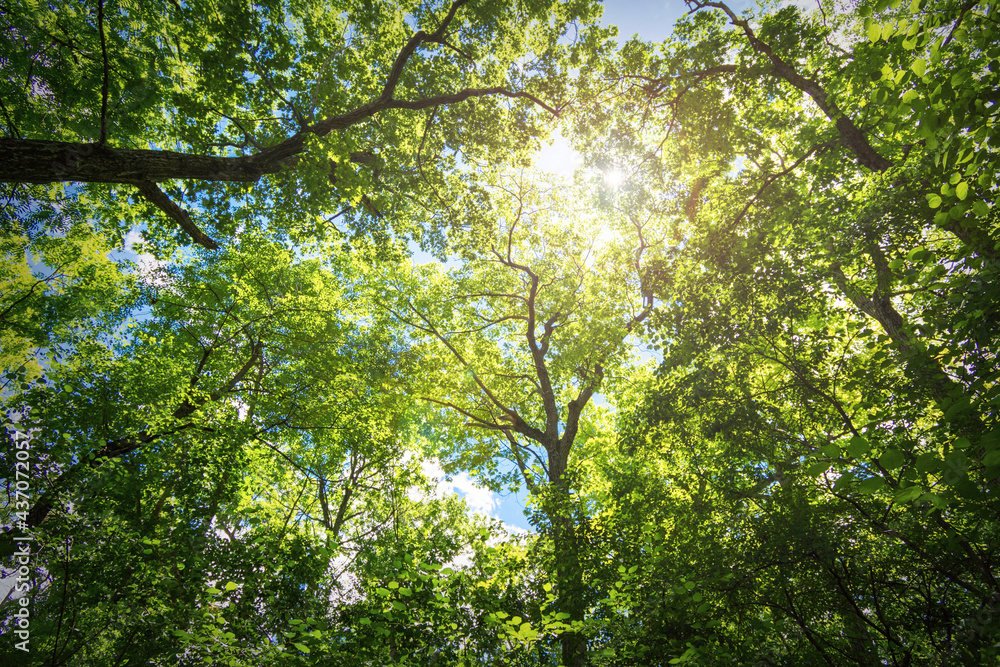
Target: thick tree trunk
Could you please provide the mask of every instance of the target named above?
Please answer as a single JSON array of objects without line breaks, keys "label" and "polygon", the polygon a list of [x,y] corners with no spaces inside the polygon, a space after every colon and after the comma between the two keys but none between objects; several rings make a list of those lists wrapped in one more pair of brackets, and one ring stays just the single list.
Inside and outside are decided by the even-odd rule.
[{"label": "thick tree trunk", "polygon": [[155,150],[114,148],[98,144],[86,144],[66,142],[4,138],[0,142],[0,181],[38,183],[61,182],[87,182],[133,184],[181,179],[229,182],[255,182],[265,174],[279,171],[282,163],[270,156],[220,157]]},{"label": "thick tree trunk", "polygon": [[[570,614],[570,621],[583,621],[585,616],[582,569],[579,559],[579,550],[576,543],[573,519],[568,517],[566,525],[556,527],[557,534],[563,533],[555,539],[555,545],[557,560],[557,589],[560,594],[562,610]],[[568,667],[584,667],[587,663],[587,638],[578,632],[566,632],[561,635],[562,664]]]},{"label": "thick tree trunk", "polygon": [[[554,573],[560,611],[568,613],[570,622],[580,622],[585,620],[586,607],[584,593],[583,570],[580,560],[577,530],[577,518],[573,512],[569,481],[563,477],[567,468],[568,457],[557,454],[549,458],[550,495],[547,499],[546,514],[551,523],[554,553]],[[578,632],[564,632],[560,637],[562,658],[560,663],[566,667],[584,667],[587,663],[587,638]]]}]

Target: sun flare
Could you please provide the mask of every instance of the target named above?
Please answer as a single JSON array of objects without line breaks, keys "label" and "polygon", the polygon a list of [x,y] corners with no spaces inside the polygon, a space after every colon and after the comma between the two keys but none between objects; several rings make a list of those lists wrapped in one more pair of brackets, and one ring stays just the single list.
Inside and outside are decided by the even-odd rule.
[{"label": "sun flare", "polygon": [[603,178],[605,182],[611,189],[616,190],[622,185],[625,179],[624,173],[619,168],[614,168],[604,172]]}]

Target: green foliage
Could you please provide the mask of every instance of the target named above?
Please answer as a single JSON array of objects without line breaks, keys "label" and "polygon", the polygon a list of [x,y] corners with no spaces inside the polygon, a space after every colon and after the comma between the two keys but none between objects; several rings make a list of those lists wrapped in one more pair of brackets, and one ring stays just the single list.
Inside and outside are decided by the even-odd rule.
[{"label": "green foliage", "polygon": [[[144,223],[150,247],[160,258],[196,238],[177,226],[178,213],[136,190],[146,178],[160,182],[174,206],[191,211],[194,226],[217,243],[235,242],[240,229],[259,223],[301,245],[329,241],[386,246],[392,232],[439,246],[454,217],[438,203],[471,201],[464,165],[521,161],[542,131],[539,113],[548,114],[564,104],[565,88],[558,69],[573,47],[561,45],[560,37],[595,14],[594,2],[407,2],[368,2],[200,0],[186,3],[119,0],[79,4],[20,2],[6,4],[0,18],[6,76],[1,84],[4,160],[23,160],[14,139],[69,142],[48,159],[30,158],[24,163],[48,171],[37,177],[18,176],[16,165],[3,180],[83,180],[78,194],[98,203],[91,213],[104,233],[121,237],[134,225]],[[74,178],[76,171],[97,164],[105,146],[132,166],[122,171],[120,163]],[[169,177],[154,176],[167,164]]]},{"label": "green foliage", "polygon": [[[30,585],[0,602],[5,639],[28,599],[31,652],[3,647],[12,664],[51,665],[859,665],[984,665],[997,661],[1000,438],[996,89],[1000,89],[996,3],[879,0],[809,12],[776,3],[739,16],[722,2],[695,2],[665,43],[614,42],[593,1],[321,2],[310,0],[155,2],[110,0],[86,3],[2,2],[0,190],[0,399],[3,405],[3,565]],[[425,477],[439,465],[495,490],[525,493],[532,533],[517,536]],[[586,162],[571,186],[531,171],[533,150],[556,121]],[[411,240],[448,262],[416,264]],[[25,570],[13,555],[29,534],[33,551]],[[654,349],[655,363],[641,364],[635,346]],[[58,160],[25,159],[44,147]]]}]

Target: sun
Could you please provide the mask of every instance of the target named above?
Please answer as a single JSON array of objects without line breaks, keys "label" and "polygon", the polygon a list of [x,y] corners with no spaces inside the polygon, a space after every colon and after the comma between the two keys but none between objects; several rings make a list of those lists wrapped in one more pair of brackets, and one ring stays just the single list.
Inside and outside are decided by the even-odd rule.
[{"label": "sun", "polygon": [[625,179],[625,174],[619,168],[613,168],[604,172],[603,178],[608,187],[616,191],[623,183]]}]

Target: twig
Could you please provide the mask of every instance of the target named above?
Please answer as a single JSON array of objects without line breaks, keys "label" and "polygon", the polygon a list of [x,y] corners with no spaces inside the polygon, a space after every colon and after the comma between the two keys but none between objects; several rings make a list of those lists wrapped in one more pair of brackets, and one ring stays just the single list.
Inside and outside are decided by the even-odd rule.
[{"label": "twig", "polygon": [[765,182],[760,187],[755,194],[747,203],[740,212],[729,225],[729,229],[735,229],[764,192],[769,187],[777,180],[782,177],[793,171],[814,154],[820,153],[833,146],[835,141],[827,141],[812,147],[802,156],[788,167],[782,171],[772,174],[765,178]]},{"label": "twig", "polygon": [[967,12],[973,8],[978,4],[978,0],[971,0],[964,5],[963,5],[955,23],[943,43],[941,48],[947,47],[954,36]]},{"label": "twig", "polygon": [[2,98],[0,98],[0,109],[3,113],[7,123],[13,135],[20,139],[22,136],[15,124],[12,117],[3,102]]},{"label": "twig", "polygon": [[739,19],[730,7],[722,2],[703,0],[687,0],[688,4],[696,10],[708,7],[722,10],[729,18],[731,23],[741,29],[753,50],[766,57],[770,61],[773,74],[810,96],[817,105],[834,124],[840,136],[840,143],[851,152],[860,164],[875,172],[884,172],[892,166],[892,162],[875,150],[864,131],[854,124],[853,120],[840,109],[827,92],[817,81],[801,74],[773,50],[770,45],[762,41],[751,28],[748,21]]}]

